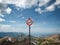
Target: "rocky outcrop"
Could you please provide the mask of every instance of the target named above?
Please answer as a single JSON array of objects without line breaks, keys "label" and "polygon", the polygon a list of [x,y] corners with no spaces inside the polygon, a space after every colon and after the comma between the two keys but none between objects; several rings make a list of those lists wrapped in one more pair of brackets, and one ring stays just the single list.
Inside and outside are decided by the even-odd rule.
[{"label": "rocky outcrop", "polygon": [[45,37],[45,41],[41,43],[43,44],[41,45],[60,45],[60,34],[57,34],[50,36],[46,38]]},{"label": "rocky outcrop", "polygon": [[[19,41],[12,37],[3,37],[5,38],[1,38],[0,41],[0,45],[29,45],[29,40],[28,38],[24,38],[23,40]],[[31,42],[30,41],[31,45],[37,45],[33,42]]]}]

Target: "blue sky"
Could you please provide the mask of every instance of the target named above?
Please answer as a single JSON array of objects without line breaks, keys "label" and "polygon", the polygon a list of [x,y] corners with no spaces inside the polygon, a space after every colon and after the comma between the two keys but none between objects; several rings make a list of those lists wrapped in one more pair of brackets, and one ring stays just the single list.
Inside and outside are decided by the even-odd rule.
[{"label": "blue sky", "polygon": [[28,26],[26,24],[26,19],[31,18],[33,19],[33,25],[31,27],[31,32],[34,33],[60,33],[60,0],[27,0],[29,1],[25,0],[14,0],[16,1],[12,0],[4,0],[6,1],[2,0],[0,2],[0,32],[21,32],[28,33]]}]

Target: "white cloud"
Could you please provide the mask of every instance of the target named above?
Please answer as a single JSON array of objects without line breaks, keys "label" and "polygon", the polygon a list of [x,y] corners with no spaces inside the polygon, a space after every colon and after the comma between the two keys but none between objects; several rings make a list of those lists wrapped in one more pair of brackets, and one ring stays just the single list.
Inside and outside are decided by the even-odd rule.
[{"label": "white cloud", "polygon": [[6,9],[7,9],[7,5],[3,3],[0,3],[0,11],[2,11]]},{"label": "white cloud", "polygon": [[12,27],[9,25],[2,25],[1,27],[5,29],[6,28]]},{"label": "white cloud", "polygon": [[12,25],[0,24],[0,32],[27,32],[28,30],[28,29],[25,24],[20,24]]},{"label": "white cloud", "polygon": [[4,15],[0,14],[0,17],[4,17]]},{"label": "white cloud", "polygon": [[[39,7],[47,4],[47,2],[48,4],[50,0],[2,0],[1,3],[9,4],[13,4],[21,8],[31,8],[32,6],[36,6],[38,4],[39,6]],[[38,3],[39,2],[39,5]]]},{"label": "white cloud", "polygon": [[3,0],[0,0],[0,4],[2,1]]},{"label": "white cloud", "polygon": [[12,10],[12,8],[11,10],[8,6],[7,8],[7,4],[1,3],[0,4],[0,15],[2,15],[5,11],[5,13],[10,14]]},{"label": "white cloud", "polygon": [[13,4],[21,8],[30,8],[35,5],[37,4],[38,0],[3,0],[2,3],[9,4]]},{"label": "white cloud", "polygon": [[22,17],[24,15],[22,14],[21,14],[16,17]]},{"label": "white cloud", "polygon": [[55,10],[55,6],[53,5],[51,5],[45,8],[47,12],[48,11],[54,11]]},{"label": "white cloud", "polygon": [[0,24],[0,32],[7,32],[11,27],[11,25],[8,25]]},{"label": "white cloud", "polygon": [[58,7],[59,9],[60,4],[60,0],[56,0],[56,1],[53,5]]},{"label": "white cloud", "polygon": [[41,14],[42,12],[41,8],[36,8],[35,11]]},{"label": "white cloud", "polygon": [[[60,8],[60,0],[55,0],[57,1],[52,4],[48,6],[47,7],[46,5],[51,1],[49,0],[43,0],[41,1],[40,1],[38,9],[37,7],[35,10],[35,11],[41,14],[41,13],[50,11],[54,11],[57,5],[58,8]],[[45,4],[46,7],[45,8],[43,11],[40,7],[44,6]]]},{"label": "white cloud", "polygon": [[46,8],[42,10],[41,8],[42,6],[46,6],[50,1],[51,0],[40,0],[38,7],[39,5],[39,7],[34,10],[40,14],[44,12],[51,11],[53,11],[55,9],[54,5],[51,5],[47,7],[44,7]]},{"label": "white cloud", "polygon": [[8,7],[5,11],[8,13],[6,14],[10,14],[12,10],[12,9]]},{"label": "white cloud", "polygon": [[0,22],[2,22],[6,20],[2,18],[1,19],[0,17]]},{"label": "white cloud", "polygon": [[2,3],[0,3],[0,16],[2,14],[7,7],[7,5]]},{"label": "white cloud", "polygon": [[[6,4],[13,4],[18,7],[17,9],[18,11],[20,6],[21,9],[32,8],[34,6],[38,6],[38,8],[34,10],[40,13],[50,11],[54,11],[56,6],[60,5],[60,0],[56,0],[56,2],[51,5],[47,6],[45,5],[49,5],[47,4],[52,0],[1,0],[0,2]],[[11,11],[10,7],[8,10],[7,8],[7,12],[9,15]],[[45,9],[43,10],[39,7],[43,7],[41,6],[46,6]],[[39,5],[38,3],[39,1]],[[2,9],[3,9],[3,8],[2,7]]]},{"label": "white cloud", "polygon": [[46,11],[54,11],[56,6],[60,7],[57,5],[60,5],[60,0],[56,0],[56,2],[54,4],[50,5],[44,9],[48,10]]},{"label": "white cloud", "polygon": [[16,21],[8,21],[11,23],[16,23]]},{"label": "white cloud", "polygon": [[[12,10],[8,7],[7,6],[6,4],[2,3],[0,3],[0,17],[5,17],[4,16],[3,13],[5,13],[10,14]],[[2,18],[0,18],[0,22],[2,22],[6,20]],[[0,2],[1,2],[1,1],[0,0]]]},{"label": "white cloud", "polygon": [[39,7],[44,6],[42,5],[46,5],[51,1],[49,0],[40,0],[39,3]]},{"label": "white cloud", "polygon": [[53,4],[57,5],[60,5],[60,0],[56,0],[57,1]]},{"label": "white cloud", "polygon": [[[3,0],[2,3],[9,4],[13,4],[21,8],[31,8],[32,6],[36,6],[38,4],[39,6],[39,7],[44,5],[48,3],[50,0]],[[39,5],[38,3],[39,2]]]}]

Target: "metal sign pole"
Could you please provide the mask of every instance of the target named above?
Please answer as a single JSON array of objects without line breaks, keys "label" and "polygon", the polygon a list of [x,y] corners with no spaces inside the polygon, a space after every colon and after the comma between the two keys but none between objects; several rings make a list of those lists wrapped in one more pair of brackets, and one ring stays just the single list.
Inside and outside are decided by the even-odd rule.
[{"label": "metal sign pole", "polygon": [[31,27],[29,25],[29,45],[31,45],[30,41],[31,41],[30,31]]},{"label": "metal sign pole", "polygon": [[26,23],[29,27],[29,45],[31,45],[31,34],[30,36],[31,32],[31,25],[33,24],[33,20],[30,18],[28,18],[26,22]]}]

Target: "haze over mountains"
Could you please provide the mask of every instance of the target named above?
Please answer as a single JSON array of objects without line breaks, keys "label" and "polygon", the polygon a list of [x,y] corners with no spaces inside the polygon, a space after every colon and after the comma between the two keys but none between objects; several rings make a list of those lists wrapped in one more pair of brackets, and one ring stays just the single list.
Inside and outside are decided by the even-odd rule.
[{"label": "haze over mountains", "polygon": [[[0,32],[0,37],[9,36],[15,37],[19,36],[23,36],[23,37],[28,35],[28,33],[24,33],[18,32]],[[32,36],[39,37],[39,36],[42,37],[49,36],[55,34],[60,34],[58,33],[31,33]]]}]

